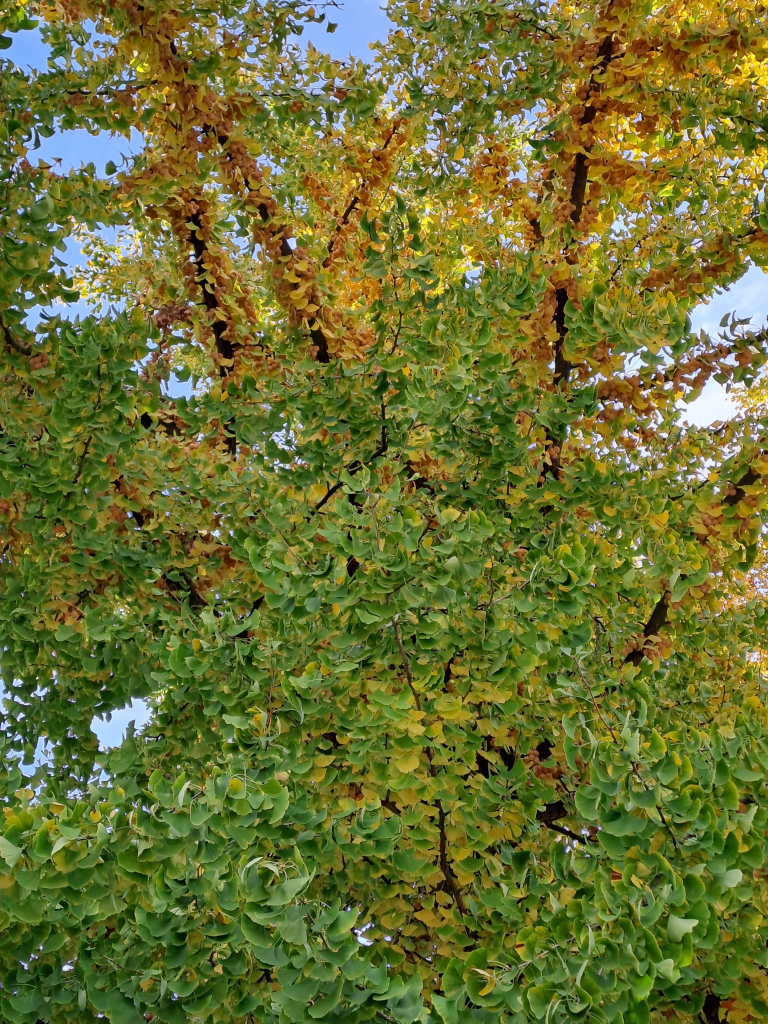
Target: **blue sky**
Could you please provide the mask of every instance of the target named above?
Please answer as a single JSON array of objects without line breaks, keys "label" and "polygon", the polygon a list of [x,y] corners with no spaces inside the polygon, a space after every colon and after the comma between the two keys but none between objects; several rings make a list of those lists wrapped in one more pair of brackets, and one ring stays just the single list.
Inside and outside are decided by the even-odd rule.
[{"label": "blue sky", "polygon": [[328,34],[323,26],[314,26],[303,34],[302,40],[310,39],[316,47],[323,50],[338,59],[345,59],[351,54],[364,60],[371,59],[369,44],[378,39],[385,39],[391,24],[377,0],[347,0],[343,4],[340,0],[338,9],[329,8],[326,12],[327,20],[338,25],[333,34]]},{"label": "blue sky", "polygon": [[[351,54],[367,61],[371,56],[369,43],[385,38],[390,24],[378,0],[339,0],[338,7],[327,9],[328,20],[337,23],[336,32],[329,34],[324,26],[312,26],[302,35],[302,42],[308,41],[339,59],[345,59]],[[46,140],[31,158],[60,159],[64,168],[92,162],[100,173],[109,160],[118,164],[135,149],[129,139],[104,133],[94,136],[80,130],[58,133]],[[721,318],[735,309],[740,316],[751,316],[754,326],[761,326],[768,317],[768,281],[763,272],[755,268],[728,292],[714,298],[710,304],[701,306],[693,315],[694,328],[716,333]],[[686,408],[683,415],[689,422],[703,425],[735,415],[735,407],[722,387],[711,380],[700,398]],[[35,30],[16,33],[11,49],[2,52],[2,57],[11,59],[21,67],[45,68],[46,50]],[[99,724],[96,730],[102,745],[112,745],[120,742],[129,721],[135,720],[138,728],[147,721],[147,709],[142,701],[135,701],[133,705],[113,714],[111,722]],[[68,254],[73,263],[77,261],[80,251],[73,245]]]}]

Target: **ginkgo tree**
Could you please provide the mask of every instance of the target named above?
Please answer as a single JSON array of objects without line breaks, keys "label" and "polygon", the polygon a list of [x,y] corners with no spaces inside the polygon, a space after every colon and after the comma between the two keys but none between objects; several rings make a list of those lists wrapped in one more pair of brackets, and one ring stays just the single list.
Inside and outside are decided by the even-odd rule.
[{"label": "ginkgo tree", "polygon": [[[737,309],[716,334],[691,332],[691,310],[768,259],[768,8],[758,0],[388,0],[392,29],[366,62],[335,60],[305,41],[307,26],[332,28],[333,5],[292,0],[3,0],[0,45],[34,27],[48,50],[47,68],[24,71],[5,58],[0,65],[0,644],[4,700],[0,788],[0,1020],[20,1024],[181,1022],[461,1024],[760,1021],[768,1016],[768,696],[762,673],[767,604],[750,579],[767,513],[768,413],[758,404],[730,422],[691,427],[685,410],[708,383],[751,385],[768,359],[768,334]],[[66,168],[35,155],[40,140],[76,128],[131,137],[133,154],[119,166]],[[101,750],[92,724],[139,698],[150,706],[150,724]],[[66,262],[74,244],[87,256],[82,270]]]}]

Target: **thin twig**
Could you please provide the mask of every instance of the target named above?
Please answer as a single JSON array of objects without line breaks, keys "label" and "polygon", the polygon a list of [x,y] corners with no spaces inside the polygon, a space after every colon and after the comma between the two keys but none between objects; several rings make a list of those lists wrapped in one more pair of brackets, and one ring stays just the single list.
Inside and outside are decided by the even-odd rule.
[{"label": "thin twig", "polygon": [[[394,616],[391,621],[393,627],[395,639],[400,653],[407,680],[412,690],[414,685],[413,677],[408,656],[401,639],[399,630],[397,616]],[[414,691],[419,709],[420,710],[419,698]]]},{"label": "thin twig", "polygon": [[89,436],[86,441],[79,461],[77,470],[74,479],[73,484],[77,483],[81,475],[84,465],[92,440],[92,436]]},{"label": "thin twig", "polygon": [[446,818],[442,803],[439,799],[435,801],[438,809],[439,833],[439,859],[441,870],[444,876],[446,884],[458,910],[463,916],[468,914],[461,890],[458,885],[457,880],[447,856],[447,849]]},{"label": "thin twig", "polygon": [[578,835],[566,827],[558,825],[552,822],[542,822],[545,826],[547,828],[573,840],[582,843],[592,841],[591,837]]},{"label": "thin twig", "polygon": [[[387,425],[385,407],[382,400],[382,413],[383,419],[381,431],[381,442],[379,446],[367,462],[354,461],[347,469],[348,474],[353,476],[363,468],[368,466],[376,459],[387,452],[388,448],[388,444]],[[343,487],[344,481],[338,480],[327,492],[314,507],[314,513],[318,512],[330,499],[334,495]]]},{"label": "thin twig", "polygon": [[576,666],[582,681],[588,692],[593,707],[601,721],[611,736],[614,742],[617,743],[618,739],[613,729],[607,722],[602,713],[602,709],[597,703],[589,683],[586,678],[579,662],[577,660]]},{"label": "thin twig", "polygon": [[669,834],[675,848],[675,850],[679,850],[678,844],[676,838],[663,813],[663,812],[657,804],[655,809],[656,809],[666,830]]}]

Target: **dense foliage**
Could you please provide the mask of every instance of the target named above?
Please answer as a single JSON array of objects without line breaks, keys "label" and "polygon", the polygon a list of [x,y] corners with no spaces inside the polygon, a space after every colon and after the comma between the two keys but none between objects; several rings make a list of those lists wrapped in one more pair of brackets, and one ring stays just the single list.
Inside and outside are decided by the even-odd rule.
[{"label": "dense foliage", "polygon": [[[760,662],[768,609],[749,578],[766,513],[768,415],[760,405],[728,424],[688,427],[684,407],[711,380],[750,385],[768,358],[768,336],[735,316],[716,338],[690,332],[691,308],[767,259],[768,9],[756,0],[389,0],[394,29],[366,64],[334,61],[302,40],[301,28],[334,12],[295,0],[35,0],[0,7],[4,46],[36,24],[50,52],[47,71],[0,63],[0,643],[6,704],[0,786],[0,1017],[4,1023],[365,1022],[456,1024],[758,1020],[768,1017],[768,800],[768,699]],[[38,139],[72,128],[123,133],[136,153],[120,167],[67,169],[36,159]],[[151,724],[101,752],[90,724],[136,698],[150,702]],[[80,244],[89,266],[74,276],[61,252]]]}]

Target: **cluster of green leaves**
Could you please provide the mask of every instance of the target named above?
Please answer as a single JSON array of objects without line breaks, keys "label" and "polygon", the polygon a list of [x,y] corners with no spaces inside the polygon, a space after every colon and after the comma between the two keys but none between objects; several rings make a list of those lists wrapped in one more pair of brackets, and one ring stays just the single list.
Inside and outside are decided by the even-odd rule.
[{"label": "cluster of green leaves", "polygon": [[[338,1002],[344,985],[357,1004],[392,1009],[404,1022],[417,1018],[421,991],[360,960],[353,928],[359,912],[312,900],[296,901],[313,881],[297,846],[290,860],[256,856],[243,863],[243,852],[265,843],[288,845],[294,833],[283,825],[290,793],[273,777],[262,784],[244,768],[242,776],[210,775],[201,791],[180,775],[172,786],[157,769],[139,794],[133,774],[125,778],[127,789],[92,784],[86,798],[68,809],[49,801],[35,802],[21,810],[0,841],[0,850],[9,874],[3,874],[2,902],[13,919],[28,926],[8,938],[15,958],[31,964],[24,979],[4,994],[3,1011],[8,1019],[31,1019],[77,1007],[78,1016],[89,1007],[114,1021],[135,1024],[147,1013],[175,1023],[211,1013],[224,1005],[237,1019],[264,1008],[265,996],[290,1010],[320,993],[324,983],[332,983],[309,1018],[319,1019]],[[61,962],[66,936],[82,927],[89,922],[93,941],[77,952],[77,962]],[[293,805],[290,822],[305,824],[305,834],[325,816]],[[117,780],[131,763],[130,741],[108,763]],[[281,987],[275,994],[265,982],[274,975]],[[269,928],[277,923],[279,942]]]}]

